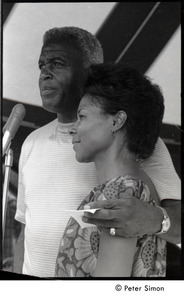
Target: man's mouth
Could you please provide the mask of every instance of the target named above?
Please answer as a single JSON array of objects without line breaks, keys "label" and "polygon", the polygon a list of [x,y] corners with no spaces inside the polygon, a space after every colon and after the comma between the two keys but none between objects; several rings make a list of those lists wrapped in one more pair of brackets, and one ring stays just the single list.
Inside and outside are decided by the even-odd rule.
[{"label": "man's mouth", "polygon": [[48,86],[43,86],[45,87],[41,88],[42,91],[47,90],[53,90],[55,88]]},{"label": "man's mouth", "polygon": [[44,94],[42,95],[53,93],[55,90],[55,88],[47,86],[45,86],[41,88],[41,94]]}]

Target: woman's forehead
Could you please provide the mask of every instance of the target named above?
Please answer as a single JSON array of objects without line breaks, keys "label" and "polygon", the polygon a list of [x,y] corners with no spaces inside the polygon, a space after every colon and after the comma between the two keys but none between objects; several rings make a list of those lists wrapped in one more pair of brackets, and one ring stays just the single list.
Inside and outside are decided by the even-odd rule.
[{"label": "woman's forehead", "polygon": [[94,96],[93,96],[89,94],[85,94],[82,98],[79,104],[79,110],[84,109],[97,110],[101,110],[101,106],[99,102],[98,104],[98,101],[94,101]]}]

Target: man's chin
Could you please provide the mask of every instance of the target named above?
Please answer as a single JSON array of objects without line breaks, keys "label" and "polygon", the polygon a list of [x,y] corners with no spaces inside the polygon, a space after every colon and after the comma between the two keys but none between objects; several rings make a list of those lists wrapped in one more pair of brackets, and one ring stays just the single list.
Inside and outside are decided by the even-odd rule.
[{"label": "man's chin", "polygon": [[45,110],[52,113],[57,113],[57,109],[55,108],[51,105],[50,104],[50,103],[43,101],[42,104],[42,106],[44,109]]}]

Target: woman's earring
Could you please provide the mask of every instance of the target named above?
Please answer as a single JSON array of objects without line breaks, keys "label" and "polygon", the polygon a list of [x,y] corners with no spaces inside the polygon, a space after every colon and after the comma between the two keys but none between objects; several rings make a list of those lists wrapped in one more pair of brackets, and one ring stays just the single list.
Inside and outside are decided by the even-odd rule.
[{"label": "woman's earring", "polygon": [[[112,131],[112,137],[115,138],[115,130],[114,132],[112,128],[111,133]],[[113,122],[113,127],[115,124],[115,119]]]},{"label": "woman's earring", "polygon": [[111,133],[112,131],[112,137],[115,138],[115,131],[112,130]]}]

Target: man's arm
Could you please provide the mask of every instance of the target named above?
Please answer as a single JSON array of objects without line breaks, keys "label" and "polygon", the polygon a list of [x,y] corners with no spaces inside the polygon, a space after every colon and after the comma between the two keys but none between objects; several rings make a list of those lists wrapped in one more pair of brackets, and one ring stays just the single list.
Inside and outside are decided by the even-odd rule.
[{"label": "man's arm", "polygon": [[24,234],[25,226],[23,223],[22,226],[21,232],[18,239],[15,249],[14,258],[13,268],[13,272],[20,274],[22,274],[22,270],[24,257]]},{"label": "man's arm", "polygon": [[181,242],[181,202],[180,200],[176,200],[164,199],[166,200],[162,200],[161,205],[166,211],[169,217],[171,222],[171,226],[167,233],[164,234],[160,234],[159,237],[171,243],[176,244],[180,244]]},{"label": "man's arm", "polygon": [[[85,217],[83,217],[83,221],[97,225],[102,227],[102,230],[109,232],[109,228],[113,227],[118,228],[116,231],[116,235],[124,237],[136,237],[141,236],[145,234],[155,234],[161,230],[161,225],[163,218],[163,214],[160,208],[156,206],[151,206],[150,204],[143,202],[136,198],[127,198],[122,199],[114,200],[99,201],[88,204],[88,208],[102,208],[94,213],[96,214],[85,213]],[[181,201],[177,200],[164,200],[161,202],[163,207],[167,212],[170,218],[171,226],[168,232],[164,234],[159,234],[159,237],[171,243],[176,244],[181,243]]]}]

